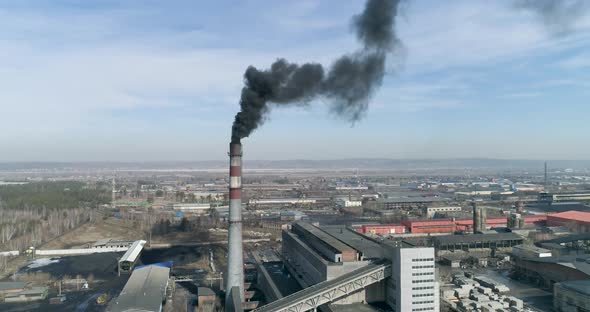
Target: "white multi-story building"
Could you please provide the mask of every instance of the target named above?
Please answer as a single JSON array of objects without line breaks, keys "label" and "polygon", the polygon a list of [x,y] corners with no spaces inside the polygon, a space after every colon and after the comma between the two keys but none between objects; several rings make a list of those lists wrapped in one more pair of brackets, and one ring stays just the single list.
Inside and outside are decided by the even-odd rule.
[{"label": "white multi-story building", "polygon": [[434,254],[434,248],[430,247],[425,247],[415,248],[405,246],[401,245],[391,245],[387,252],[392,261],[392,276],[388,281],[386,292],[387,296],[386,300],[389,306],[396,312],[439,312],[440,308],[439,295],[439,286],[437,281]]},{"label": "white multi-story building", "polygon": [[362,201],[358,200],[340,199],[339,198],[336,202],[336,203],[340,208],[359,207],[363,206],[362,205]]}]

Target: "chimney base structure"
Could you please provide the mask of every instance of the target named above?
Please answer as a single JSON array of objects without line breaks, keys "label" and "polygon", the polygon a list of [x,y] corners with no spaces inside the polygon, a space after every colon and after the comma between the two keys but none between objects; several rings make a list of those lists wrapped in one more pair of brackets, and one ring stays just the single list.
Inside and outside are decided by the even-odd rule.
[{"label": "chimney base structure", "polygon": [[[229,204],[229,222],[228,245],[228,260],[226,280],[226,295],[225,300],[226,308],[233,307],[238,295],[240,303],[244,301],[244,281],[242,231],[242,219],[241,198],[242,186],[241,182],[242,170],[242,144],[231,142],[229,154],[230,160]],[[234,294],[237,290],[238,294]]]}]

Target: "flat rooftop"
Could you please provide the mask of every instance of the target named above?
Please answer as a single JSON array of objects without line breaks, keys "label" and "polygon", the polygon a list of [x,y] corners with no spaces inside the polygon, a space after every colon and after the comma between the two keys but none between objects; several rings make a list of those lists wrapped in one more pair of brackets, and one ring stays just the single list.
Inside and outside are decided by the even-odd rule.
[{"label": "flat rooftop", "polygon": [[590,233],[580,233],[578,234],[568,235],[561,237],[544,241],[541,243],[552,243],[559,244],[573,242],[581,240],[590,240]]},{"label": "flat rooftop", "polygon": [[488,242],[492,242],[514,240],[523,240],[523,238],[517,234],[513,233],[498,233],[494,234],[477,234],[455,235],[449,235],[432,237],[434,241],[440,244],[456,244],[467,243]]},{"label": "flat rooftop", "polygon": [[112,312],[147,311],[160,311],[161,306],[165,295],[166,288],[168,284],[170,269],[167,267],[152,265],[135,269],[118,297],[111,301],[107,311]]},{"label": "flat rooftop", "polygon": [[550,263],[563,266],[568,268],[577,270],[585,274],[590,276],[590,255],[586,254],[582,255],[568,255],[547,257],[543,257],[539,258],[523,256],[521,258],[528,261],[544,263]]},{"label": "flat rooftop", "polygon": [[578,280],[576,281],[569,281],[558,283],[563,287],[586,295],[590,295],[590,280]]},{"label": "flat rooftop", "polygon": [[439,197],[430,196],[426,197],[394,197],[384,198],[380,199],[381,202],[386,203],[412,203],[433,202],[440,202],[447,201],[450,199]]},{"label": "flat rooftop", "polygon": [[551,214],[547,218],[555,217],[559,218],[570,219],[583,222],[590,222],[590,212],[585,212],[572,210],[570,211],[563,212],[559,213]]},{"label": "flat rooftop", "polygon": [[323,226],[320,228],[327,233],[333,236],[339,240],[352,247],[363,254],[364,257],[369,259],[376,258],[383,258],[383,250],[381,245],[377,242],[372,239],[365,236],[350,229],[343,225],[331,225],[329,226]]},{"label": "flat rooftop", "polygon": [[305,222],[294,222],[293,227],[298,226],[312,235],[319,239],[323,242],[328,245],[335,250],[341,253],[348,251],[354,251],[354,249],[340,241],[334,237],[323,231],[319,228],[309,223]]}]

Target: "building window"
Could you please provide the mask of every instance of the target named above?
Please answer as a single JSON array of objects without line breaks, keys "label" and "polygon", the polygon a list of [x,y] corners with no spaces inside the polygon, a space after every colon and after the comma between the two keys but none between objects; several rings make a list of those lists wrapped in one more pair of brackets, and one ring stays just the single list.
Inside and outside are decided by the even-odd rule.
[{"label": "building window", "polygon": [[425,265],[423,266],[412,266],[412,269],[421,269],[430,268],[434,268],[434,265]]},{"label": "building window", "polygon": [[421,276],[430,275],[434,275],[434,272],[423,272],[421,273],[412,273],[412,276]]},{"label": "building window", "polygon": [[434,280],[432,279],[428,279],[426,280],[413,280],[412,283],[421,283],[434,282]]},{"label": "building window", "polygon": [[419,262],[434,261],[434,259],[432,258],[416,258],[411,260],[414,262]]},{"label": "building window", "polygon": [[413,294],[412,297],[429,297],[434,296],[434,293],[427,293],[423,294]]},{"label": "building window", "polygon": [[432,286],[425,286],[423,287],[413,287],[412,290],[427,290],[434,289],[434,287]]},{"label": "building window", "polygon": [[413,304],[430,304],[435,302],[432,300],[427,300],[425,301],[415,301],[411,303]]}]

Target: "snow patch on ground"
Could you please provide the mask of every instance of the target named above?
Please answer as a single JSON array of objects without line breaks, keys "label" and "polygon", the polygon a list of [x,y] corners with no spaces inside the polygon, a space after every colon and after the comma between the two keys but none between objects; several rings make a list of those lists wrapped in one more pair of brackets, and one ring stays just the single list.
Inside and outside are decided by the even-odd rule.
[{"label": "snow patch on ground", "polygon": [[27,265],[27,268],[32,269],[43,267],[54,263],[57,263],[61,260],[58,258],[39,258],[41,259],[36,259],[31,262]]}]

